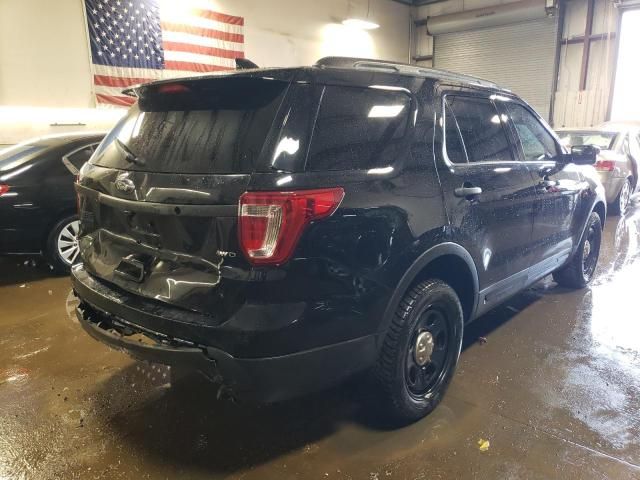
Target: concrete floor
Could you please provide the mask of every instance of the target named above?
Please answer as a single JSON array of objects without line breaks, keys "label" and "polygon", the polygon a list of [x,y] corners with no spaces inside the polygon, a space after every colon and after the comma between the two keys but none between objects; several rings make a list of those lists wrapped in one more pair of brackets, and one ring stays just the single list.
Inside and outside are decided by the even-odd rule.
[{"label": "concrete floor", "polygon": [[[356,383],[283,405],[247,409],[214,400],[215,390],[197,377],[169,385],[166,368],[138,363],[88,338],[71,314],[74,303],[67,278],[51,278],[43,269],[22,264],[23,259],[0,259],[0,478],[201,478],[286,479],[290,478],[415,479],[463,478],[500,479],[602,479],[640,479],[640,320],[638,313],[640,266],[640,207],[635,205],[625,218],[610,217],[606,228],[598,274],[591,289],[567,292],[546,279],[468,327],[459,367],[445,400],[431,416],[407,428],[385,432],[361,403],[364,394]],[[479,439],[490,441],[488,451],[479,450]]]}]

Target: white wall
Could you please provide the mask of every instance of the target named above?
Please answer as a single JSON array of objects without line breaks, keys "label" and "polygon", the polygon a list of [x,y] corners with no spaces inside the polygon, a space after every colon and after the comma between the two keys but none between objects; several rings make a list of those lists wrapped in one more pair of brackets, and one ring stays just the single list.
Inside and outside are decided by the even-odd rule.
[{"label": "white wall", "polygon": [[[585,90],[579,89],[583,51],[583,43],[562,45],[560,51],[560,60],[555,98],[553,123],[557,127],[594,126],[606,120],[612,79],[615,67],[615,51],[616,39],[613,37],[609,39],[591,42]],[[568,0],[566,6],[563,38],[570,38],[584,35],[587,7],[587,0]],[[592,33],[599,34],[616,31],[619,12],[611,0],[595,0]]]},{"label": "white wall", "polygon": [[[557,86],[555,94],[553,122],[554,126],[585,126],[598,124],[606,119],[612,77],[615,64],[615,39],[607,41],[596,41],[591,43],[590,59],[585,91],[579,91],[579,84],[583,46],[579,43],[561,47]],[[418,8],[417,18],[453,13],[508,3],[515,0],[498,1],[494,0],[450,0],[443,2]],[[586,0],[567,0],[563,30],[563,38],[570,38],[584,34],[587,5]],[[595,0],[593,34],[616,31],[618,10],[613,5],[612,0]],[[433,55],[433,38],[426,35],[426,28],[422,27],[415,32],[416,55]],[[430,66],[431,62],[426,61],[423,65]]]},{"label": "white wall", "polygon": [[[81,0],[0,0],[0,144],[14,143],[32,135],[68,130],[106,128],[114,122],[114,112],[93,109],[88,49]],[[212,5],[221,12],[243,16],[245,20],[245,52],[247,57],[262,66],[287,66],[311,64],[324,55],[358,55],[408,62],[410,8],[389,0],[371,0],[370,15],[381,27],[371,32],[355,32],[342,26],[339,22],[349,16],[364,16],[367,9],[367,0],[211,0]],[[52,123],[85,123],[87,126],[51,127]]]}]

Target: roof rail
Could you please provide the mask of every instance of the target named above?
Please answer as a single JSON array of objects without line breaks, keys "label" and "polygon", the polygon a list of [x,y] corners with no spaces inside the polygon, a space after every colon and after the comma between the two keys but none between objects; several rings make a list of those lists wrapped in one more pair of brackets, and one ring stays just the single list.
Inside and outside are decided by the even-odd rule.
[{"label": "roof rail", "polygon": [[501,90],[506,90],[493,82],[479,78],[463,74],[403,63],[372,59],[349,57],[323,57],[315,63],[317,67],[348,68],[384,71],[439,79],[446,79],[454,81],[458,81]]}]

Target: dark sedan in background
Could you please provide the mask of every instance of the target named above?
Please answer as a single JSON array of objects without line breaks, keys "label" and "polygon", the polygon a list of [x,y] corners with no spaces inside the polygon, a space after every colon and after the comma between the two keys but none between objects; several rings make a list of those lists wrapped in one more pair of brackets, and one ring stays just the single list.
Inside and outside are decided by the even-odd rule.
[{"label": "dark sedan in background", "polygon": [[79,133],[42,137],[21,143],[0,151],[0,254],[43,254],[55,272],[66,273],[78,254],[77,240],[78,222],[74,181],[79,169],[90,157],[105,135],[104,133]]}]

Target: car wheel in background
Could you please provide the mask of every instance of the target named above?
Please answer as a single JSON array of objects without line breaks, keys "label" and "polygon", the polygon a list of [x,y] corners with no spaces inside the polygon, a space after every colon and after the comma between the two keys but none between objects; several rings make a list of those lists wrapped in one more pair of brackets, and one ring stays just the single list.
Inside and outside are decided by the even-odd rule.
[{"label": "car wheel in background", "polygon": [[623,184],[619,193],[612,207],[613,214],[624,214],[629,204],[630,199],[632,190],[631,180],[627,178]]},{"label": "car wheel in background", "polygon": [[441,280],[431,279],[420,283],[410,289],[401,302],[393,318],[382,347],[377,365],[374,370],[378,393],[375,397],[383,413],[396,424],[405,424],[421,418],[431,412],[441,400],[453,376],[462,345],[463,322],[463,311],[459,300],[454,290]]},{"label": "car wheel in background", "polygon": [[602,224],[599,216],[596,212],[592,212],[580,243],[573,257],[569,263],[552,274],[554,279],[560,286],[571,288],[584,288],[592,279],[596,268],[600,250],[602,235]]},{"label": "car wheel in background", "polygon": [[46,259],[56,273],[63,274],[68,273],[72,264],[76,259],[79,253],[78,237],[79,227],[78,215],[72,215],[61,220],[55,225],[48,236],[45,253]]}]

